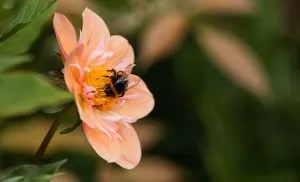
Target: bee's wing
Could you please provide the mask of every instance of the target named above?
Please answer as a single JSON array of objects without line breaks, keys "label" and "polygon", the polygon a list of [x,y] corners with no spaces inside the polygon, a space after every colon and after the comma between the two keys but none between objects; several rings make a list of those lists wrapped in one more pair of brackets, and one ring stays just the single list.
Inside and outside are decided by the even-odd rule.
[{"label": "bee's wing", "polygon": [[133,68],[135,65],[136,64],[130,64],[125,68],[124,72],[127,74],[130,74],[131,73]]},{"label": "bee's wing", "polygon": [[128,84],[127,89],[129,89],[133,87],[134,87],[139,84],[141,79],[138,77],[130,74],[129,76],[128,74],[128,79],[129,83]]}]

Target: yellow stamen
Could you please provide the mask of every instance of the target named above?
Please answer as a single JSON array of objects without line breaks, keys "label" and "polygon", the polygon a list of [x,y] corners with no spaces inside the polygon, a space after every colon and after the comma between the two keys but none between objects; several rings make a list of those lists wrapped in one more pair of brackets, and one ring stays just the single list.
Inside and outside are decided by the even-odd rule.
[{"label": "yellow stamen", "polygon": [[112,79],[108,78],[114,74],[104,67],[93,67],[89,73],[88,71],[85,75],[84,82],[89,85],[95,88],[96,90],[96,92],[94,96],[94,100],[95,107],[96,107],[100,110],[109,110],[113,108],[118,102],[118,99],[116,98],[111,97],[107,96],[105,92],[105,88],[107,84],[111,84],[111,80]]}]

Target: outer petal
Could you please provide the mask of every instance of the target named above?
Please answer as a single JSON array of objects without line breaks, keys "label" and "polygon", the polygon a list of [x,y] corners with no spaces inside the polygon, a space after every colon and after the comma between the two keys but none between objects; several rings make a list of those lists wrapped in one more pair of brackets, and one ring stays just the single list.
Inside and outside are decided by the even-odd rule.
[{"label": "outer petal", "polygon": [[120,144],[121,150],[121,156],[119,160],[116,163],[122,167],[127,169],[131,169],[137,166],[141,158],[141,148],[139,140],[137,135],[133,127],[129,124],[123,123],[124,122],[119,122],[118,127],[119,125],[119,131],[118,131],[121,137],[121,146]]},{"label": "outer petal", "polygon": [[119,70],[124,71],[128,65],[134,64],[134,61],[135,57],[133,49],[131,45],[130,44],[126,55],[122,60],[121,58],[121,60],[117,65],[116,63],[115,68],[118,72]]},{"label": "outer petal", "polygon": [[63,58],[64,59],[74,50],[77,44],[76,32],[75,32],[74,28],[70,22],[64,15],[59,13],[55,13],[53,20],[54,28],[56,34]]},{"label": "outer petal", "polygon": [[112,138],[114,137],[118,139],[119,135],[117,132],[117,128],[115,123],[113,122],[107,122],[106,118],[105,118],[101,115],[102,113],[98,111],[99,110],[93,108],[92,104],[83,100],[80,94],[80,92],[76,91],[75,92],[75,99],[80,118],[88,127],[92,128],[96,128],[106,134],[107,137]]},{"label": "outer petal", "polygon": [[[125,117],[138,119],[144,117],[149,114],[152,110],[154,106],[154,99],[151,93],[144,82],[140,80],[139,84],[132,88],[127,91],[124,97],[126,101],[123,107],[120,108],[117,112],[121,115]],[[131,75],[137,77],[140,79],[137,75]]]},{"label": "outer petal", "polygon": [[109,40],[110,34],[108,29],[104,21],[96,14],[92,11],[90,9],[86,8],[83,13],[82,15],[83,19],[82,36],[81,38],[87,50],[85,50],[86,54],[86,55],[90,55],[91,52],[95,51],[96,48],[103,48],[108,40]]},{"label": "outer petal", "polygon": [[80,116],[80,119],[84,122],[89,125],[89,127],[95,128],[96,126],[96,121],[93,110],[92,105],[84,101],[81,96],[79,90],[78,90],[74,93],[75,97],[75,100],[78,112]]},{"label": "outer petal", "polygon": [[89,142],[98,155],[104,159],[109,162],[115,162],[120,159],[120,155],[121,153],[120,148],[120,144],[118,139],[114,138],[109,138],[107,135],[97,128],[91,128],[86,124],[83,121],[83,128],[86,136]]},{"label": "outer petal", "polygon": [[79,65],[75,65],[65,64],[68,66],[65,66],[64,71],[64,78],[67,86],[70,91],[70,92],[74,93],[74,88],[75,90],[76,84],[77,86],[79,82],[79,78],[80,80],[82,76],[83,78],[83,71],[80,67]]},{"label": "outer petal", "polygon": [[74,88],[77,82],[76,83],[76,78],[71,69],[69,68],[65,68],[64,71],[64,78],[67,86],[70,92],[74,92]]},{"label": "outer petal", "polygon": [[112,36],[109,43],[108,50],[109,51],[113,52],[113,55],[109,59],[105,65],[108,68],[113,68],[117,70],[124,70],[129,64],[133,64],[134,62],[134,55],[133,50],[131,46],[128,42],[124,37],[117,35],[113,35],[115,36]]},{"label": "outer petal", "polygon": [[64,75],[65,81],[69,90],[73,93],[74,93],[74,85],[79,84],[80,84],[84,76],[84,71],[81,65],[80,66],[81,61],[80,61],[83,48],[83,46],[82,45],[78,45],[66,58],[66,62],[64,70]]}]

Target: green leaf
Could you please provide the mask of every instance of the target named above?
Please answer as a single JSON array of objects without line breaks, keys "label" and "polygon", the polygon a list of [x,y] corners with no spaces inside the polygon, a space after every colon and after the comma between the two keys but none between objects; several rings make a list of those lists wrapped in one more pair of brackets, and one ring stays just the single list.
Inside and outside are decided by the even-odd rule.
[{"label": "green leaf", "polygon": [[17,177],[12,177],[8,179],[5,179],[4,182],[21,182],[25,179],[24,178],[23,176],[15,176]]},{"label": "green leaf", "polygon": [[5,39],[10,36],[11,36],[10,32],[14,32],[19,31],[20,24],[21,25],[25,25],[29,23],[42,14],[46,10],[56,2],[56,0],[27,0],[20,9],[18,13],[13,17],[9,20],[7,22],[7,26],[0,31],[0,36],[1,40]]},{"label": "green leaf", "polygon": [[40,166],[34,165],[25,165],[5,171],[0,177],[0,181],[3,182],[46,182],[50,181],[53,175],[61,166],[67,162],[67,160],[65,159],[54,163]]},{"label": "green leaf", "polygon": [[1,56],[0,59],[0,73],[6,70],[16,66],[23,63],[27,62],[32,58],[28,55],[20,55],[16,56]]},{"label": "green leaf", "polygon": [[38,36],[42,30],[43,26],[52,16],[56,8],[55,0],[28,0],[20,10],[16,17],[15,17],[7,23],[7,25],[0,33],[0,53],[10,54],[14,54],[23,53],[27,51],[32,43]]},{"label": "green leaf", "polygon": [[45,80],[42,76],[31,73],[27,73],[11,73],[3,75],[0,75],[0,88],[1,92],[0,97],[0,117],[7,117],[16,115],[25,114],[33,112],[39,108],[47,106],[54,104],[63,103],[71,100],[71,95],[67,92],[61,90],[53,86]]}]

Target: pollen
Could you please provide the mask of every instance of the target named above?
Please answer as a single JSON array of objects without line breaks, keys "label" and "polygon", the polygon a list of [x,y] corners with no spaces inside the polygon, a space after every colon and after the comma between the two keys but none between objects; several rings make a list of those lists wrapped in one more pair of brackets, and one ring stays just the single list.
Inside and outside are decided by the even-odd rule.
[{"label": "pollen", "polygon": [[84,82],[88,85],[95,88],[95,91],[93,91],[93,103],[95,107],[102,111],[109,110],[110,110],[119,103],[119,99],[107,96],[105,92],[105,88],[107,84],[111,84],[111,80],[110,76],[114,74],[104,67],[93,67],[90,71],[86,73],[84,78]]}]

